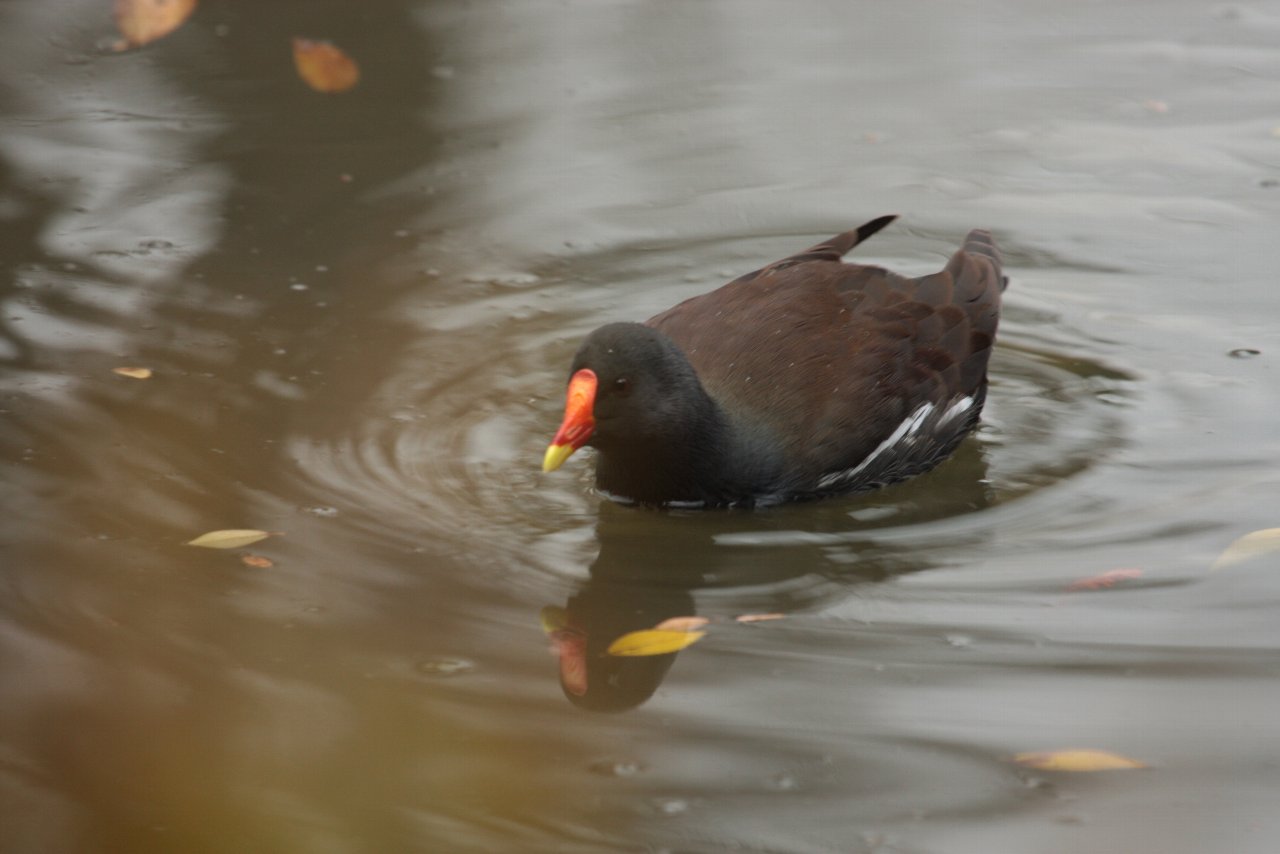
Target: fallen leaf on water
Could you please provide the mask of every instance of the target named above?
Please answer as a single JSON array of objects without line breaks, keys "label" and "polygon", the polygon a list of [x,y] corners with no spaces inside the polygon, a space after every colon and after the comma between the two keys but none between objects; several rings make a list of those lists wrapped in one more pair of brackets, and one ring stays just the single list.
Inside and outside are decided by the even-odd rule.
[{"label": "fallen leaf on water", "polygon": [[239,557],[243,565],[258,568],[270,568],[274,566],[274,562],[267,557],[253,554],[244,554]]},{"label": "fallen leaf on water", "polygon": [[122,51],[147,44],[168,35],[182,25],[195,9],[198,0],[116,0],[114,10],[117,28],[124,38],[113,46],[116,51]]},{"label": "fallen leaf on water", "polygon": [[360,72],[357,64],[339,48],[328,42],[295,37],[292,42],[294,59],[298,75],[313,90],[325,93],[340,93],[351,89],[359,80]]},{"label": "fallen leaf on water", "polygon": [[138,379],[146,379],[151,377],[153,373],[151,369],[143,367],[137,367],[124,366],[112,368],[113,373],[123,376]]},{"label": "fallen leaf on water", "polygon": [[1078,580],[1066,586],[1066,591],[1073,592],[1095,590],[1113,587],[1122,581],[1134,579],[1140,577],[1143,573],[1141,569],[1133,568],[1116,568],[1088,578]]},{"label": "fallen leaf on water", "polygon": [[219,549],[231,549],[243,547],[259,541],[271,535],[267,532],[253,529],[227,529],[208,532],[186,543],[186,545]]},{"label": "fallen leaf on water", "polygon": [[1015,753],[1013,760],[1023,766],[1040,770],[1078,772],[1087,772],[1146,768],[1145,763],[1107,751],[1092,749],[1070,749],[1057,751]]},{"label": "fallen leaf on water", "polygon": [[1217,570],[1243,562],[1263,554],[1280,551],[1280,528],[1270,528],[1252,532],[1239,538],[1229,545],[1211,566],[1211,570]]},{"label": "fallen leaf on water", "polygon": [[687,617],[674,617],[666,619],[653,628],[662,631],[689,632],[702,628],[710,622],[706,617],[689,616]]},{"label": "fallen leaf on water", "polygon": [[661,655],[676,652],[687,647],[701,639],[707,633],[700,631],[675,631],[655,629],[651,629],[627,633],[614,640],[607,649],[608,654],[616,656],[648,656]]},{"label": "fallen leaf on water", "polygon": [[750,623],[775,620],[783,619],[785,615],[781,613],[764,613],[760,614],[748,614],[735,617],[735,621],[741,623]]}]

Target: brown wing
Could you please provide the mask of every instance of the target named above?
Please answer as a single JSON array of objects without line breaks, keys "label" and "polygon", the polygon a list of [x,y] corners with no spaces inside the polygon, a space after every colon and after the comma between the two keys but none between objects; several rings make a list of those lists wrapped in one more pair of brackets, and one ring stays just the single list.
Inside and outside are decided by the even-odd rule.
[{"label": "brown wing", "polygon": [[[870,483],[890,482],[927,469],[948,453],[976,418],[985,394],[986,368],[996,332],[1003,283],[998,252],[986,231],[973,231],[942,271],[913,280],[877,267],[840,263],[839,256],[893,219],[884,217],[654,316],[647,323],[669,335],[685,352],[706,388],[739,422],[768,430],[783,447],[800,488],[815,489],[819,480],[841,489],[849,487],[839,473]],[[875,461],[876,450],[917,414],[921,418],[894,453]],[[960,425],[941,423],[947,412],[964,420]],[[973,406],[951,408],[968,396]]]}]

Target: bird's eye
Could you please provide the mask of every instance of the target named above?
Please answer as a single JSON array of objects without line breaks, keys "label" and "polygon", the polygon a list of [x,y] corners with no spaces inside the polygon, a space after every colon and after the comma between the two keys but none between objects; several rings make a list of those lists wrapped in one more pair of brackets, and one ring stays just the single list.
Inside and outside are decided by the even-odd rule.
[{"label": "bird's eye", "polygon": [[617,393],[624,395],[628,394],[630,392],[632,383],[629,378],[623,377],[618,377],[614,383],[614,388]]}]

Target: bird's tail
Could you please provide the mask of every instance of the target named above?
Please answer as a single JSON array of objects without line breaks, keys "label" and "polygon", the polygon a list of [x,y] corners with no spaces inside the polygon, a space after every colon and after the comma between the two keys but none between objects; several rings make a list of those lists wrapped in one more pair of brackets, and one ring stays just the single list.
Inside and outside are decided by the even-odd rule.
[{"label": "bird's tail", "polygon": [[974,229],[967,235],[962,247],[964,252],[972,256],[989,259],[1000,279],[1002,291],[1008,286],[1008,277],[1003,274],[1003,258],[989,231],[982,229]]}]

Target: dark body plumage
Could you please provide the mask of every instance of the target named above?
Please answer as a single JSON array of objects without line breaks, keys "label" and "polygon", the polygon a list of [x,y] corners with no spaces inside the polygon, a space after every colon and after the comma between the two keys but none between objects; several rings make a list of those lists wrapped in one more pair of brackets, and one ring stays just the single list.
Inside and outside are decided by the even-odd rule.
[{"label": "dark body plumage", "polygon": [[600,379],[591,444],[598,449],[597,486],[616,497],[646,503],[755,504],[855,492],[898,481],[930,469],[948,455],[977,422],[986,395],[988,362],[995,338],[1004,283],[999,253],[987,231],[972,231],[941,272],[910,279],[878,267],[841,263],[842,255],[894,219],[883,217],[742,277],[710,293],[689,299],[641,324],[610,324],[589,335],[574,360],[573,371],[589,367]]}]

